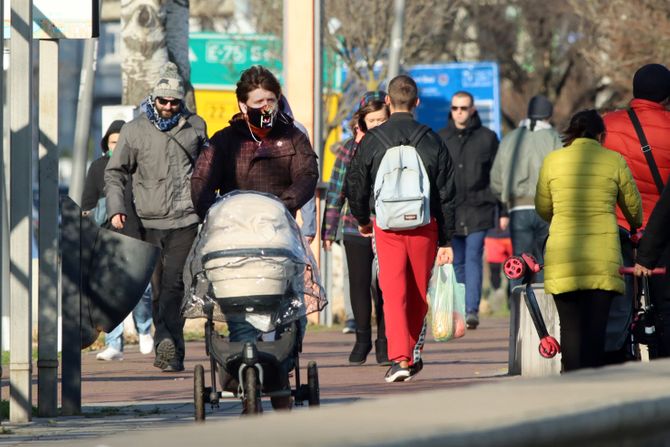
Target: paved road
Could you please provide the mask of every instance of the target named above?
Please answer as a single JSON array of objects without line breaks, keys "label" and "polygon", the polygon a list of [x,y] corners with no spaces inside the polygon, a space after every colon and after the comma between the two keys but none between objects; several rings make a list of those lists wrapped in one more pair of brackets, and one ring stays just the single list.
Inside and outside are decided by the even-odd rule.
[{"label": "paved road", "polygon": [[[192,420],[193,381],[192,370],[196,363],[208,365],[203,342],[188,342],[184,373],[163,373],[152,366],[153,357],[139,354],[137,346],[127,346],[124,361],[107,362],[96,361],[94,351],[82,354],[82,401],[86,418],[58,418],[57,422],[36,418],[34,423],[27,426],[15,426],[3,423],[13,433],[0,437],[0,444],[19,445],[15,442],[46,441],[104,435],[131,429],[153,427],[161,423],[188,422]],[[353,367],[348,365],[347,359],[355,337],[335,330],[321,329],[308,331],[301,361],[304,366],[310,360],[315,360],[319,368],[322,405],[335,405],[356,400],[499,381],[517,380],[506,375],[507,359],[508,320],[500,318],[485,319],[477,330],[467,332],[464,338],[446,343],[427,342],[424,354],[425,368],[415,379],[409,382],[389,384],[382,381],[386,368],[376,365],[373,352],[368,358],[369,364]],[[217,411],[207,408],[208,419],[236,417],[242,409],[238,400],[226,400]],[[8,398],[7,379],[3,376],[2,387],[3,400]],[[35,385],[33,395],[35,405],[37,400]],[[270,412],[269,401],[263,405]],[[206,372],[206,383],[209,384],[209,376]],[[3,367],[5,377],[8,371]]]}]

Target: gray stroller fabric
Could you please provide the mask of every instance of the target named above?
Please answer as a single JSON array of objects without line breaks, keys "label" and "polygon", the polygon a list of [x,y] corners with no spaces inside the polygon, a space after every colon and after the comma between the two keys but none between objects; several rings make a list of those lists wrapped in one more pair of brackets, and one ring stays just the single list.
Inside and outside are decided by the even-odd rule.
[{"label": "gray stroller fabric", "polygon": [[247,321],[256,328],[265,332],[274,330],[276,326],[287,324],[308,314],[323,309],[327,302],[315,259],[295,220],[280,200],[271,194],[247,191],[233,191],[219,198],[210,208],[185,264],[184,273],[185,294],[182,304],[182,315],[186,318],[207,318],[207,310],[211,309],[214,321]]}]

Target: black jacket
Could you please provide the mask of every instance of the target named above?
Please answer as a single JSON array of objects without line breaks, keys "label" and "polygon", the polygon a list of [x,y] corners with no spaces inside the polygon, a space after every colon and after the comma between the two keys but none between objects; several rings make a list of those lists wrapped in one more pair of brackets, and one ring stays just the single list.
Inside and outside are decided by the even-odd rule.
[{"label": "black jacket", "polygon": [[[96,207],[99,199],[105,197],[104,190],[104,172],[110,158],[107,154],[91,162],[85,181],[84,189],[82,195],[81,210],[88,211]],[[140,238],[140,222],[135,212],[133,201],[131,182],[128,181],[124,193],[124,200],[127,212],[126,221],[123,229],[119,230],[115,230],[111,225],[109,220],[102,225],[105,228],[136,238]]]},{"label": "black jacket", "polygon": [[[445,146],[438,135],[430,130],[419,140],[416,149],[428,173],[430,184],[430,214],[436,219],[438,226],[438,242],[440,246],[449,245],[454,229],[454,212],[453,208],[454,194],[453,171],[452,162]],[[387,149],[378,138],[368,133],[361,141],[358,149],[349,167],[345,181],[345,191],[352,214],[361,225],[369,224],[370,215],[374,213],[374,199],[373,194],[374,180],[381,161]],[[394,143],[409,139],[412,133],[421,124],[414,120],[411,113],[401,112],[392,114],[389,120],[374,130],[383,132]]]},{"label": "black jacket", "polygon": [[454,164],[454,173],[456,188],[455,211],[455,234],[459,236],[466,236],[474,232],[485,230],[495,227],[495,217],[500,208],[499,202],[490,190],[490,173],[499,143],[495,133],[482,125],[478,114],[476,111],[469,121],[465,129],[457,129],[450,115],[447,127],[438,132],[445,142]]},{"label": "black jacket", "polygon": [[668,252],[670,249],[670,231],[667,230],[670,225],[670,187],[666,186],[663,191],[650,216],[638,249],[636,262],[648,268],[654,268],[660,264],[664,264],[663,260],[668,258]]}]

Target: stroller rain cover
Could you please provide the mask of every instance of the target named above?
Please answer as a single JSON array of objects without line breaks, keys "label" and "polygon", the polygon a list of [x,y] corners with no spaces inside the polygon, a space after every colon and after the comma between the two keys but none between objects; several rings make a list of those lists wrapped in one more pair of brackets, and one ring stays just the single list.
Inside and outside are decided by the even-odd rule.
[{"label": "stroller rain cover", "polygon": [[247,321],[257,329],[265,332],[274,330],[276,326],[287,324],[313,312],[322,310],[327,303],[315,259],[295,220],[280,200],[272,194],[237,190],[222,196],[210,207],[200,232],[194,242],[185,264],[183,277],[185,286],[185,293],[181,309],[184,318],[206,318],[209,309],[215,321]]}]

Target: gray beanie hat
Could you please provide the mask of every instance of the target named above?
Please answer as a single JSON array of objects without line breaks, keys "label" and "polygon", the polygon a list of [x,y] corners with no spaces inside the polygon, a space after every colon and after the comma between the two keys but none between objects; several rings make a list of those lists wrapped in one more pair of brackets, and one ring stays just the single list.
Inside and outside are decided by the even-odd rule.
[{"label": "gray beanie hat", "polygon": [[153,98],[160,97],[170,97],[178,99],[183,99],[185,94],[184,89],[184,83],[180,75],[179,75],[177,66],[172,62],[168,62],[161,70],[159,77],[153,89],[152,94]]}]

